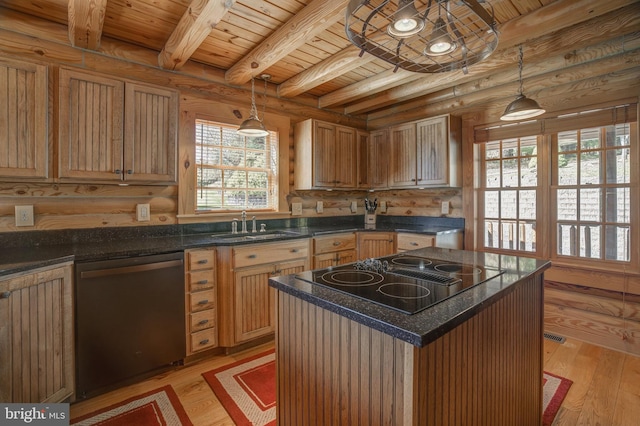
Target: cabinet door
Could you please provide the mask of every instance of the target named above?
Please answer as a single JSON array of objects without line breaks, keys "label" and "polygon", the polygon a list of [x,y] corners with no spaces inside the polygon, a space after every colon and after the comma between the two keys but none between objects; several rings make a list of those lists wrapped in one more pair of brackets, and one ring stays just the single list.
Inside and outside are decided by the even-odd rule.
[{"label": "cabinet door", "polygon": [[275,265],[260,265],[236,271],[235,276],[235,339],[236,343],[242,342],[274,332],[275,328],[274,324],[274,302],[273,289],[268,286],[268,278],[274,274]]},{"label": "cabinet door", "polygon": [[0,58],[0,124],[0,177],[14,178],[48,178],[47,167],[47,125],[48,121],[47,112],[48,99],[47,86],[47,67],[42,65]]},{"label": "cabinet door", "polygon": [[389,149],[388,130],[378,130],[380,131],[371,132],[369,139],[369,156],[368,160],[369,176],[369,183],[371,188],[387,188],[389,185],[388,174],[389,176]]},{"label": "cabinet door", "polygon": [[370,188],[369,169],[369,135],[365,132],[357,131],[357,156],[358,160],[357,165],[357,187],[360,188],[366,189]]},{"label": "cabinet door", "polygon": [[360,259],[375,258],[392,254],[394,253],[394,234],[385,232],[360,232],[358,235],[358,258]]},{"label": "cabinet door", "polygon": [[392,187],[415,186],[417,182],[416,142],[416,127],[414,123],[410,123],[392,127],[390,131],[391,162],[389,183]]},{"label": "cabinet door", "polygon": [[125,172],[124,179],[128,181],[139,181],[161,183],[176,183],[177,120],[178,96],[175,91],[166,89],[131,83],[127,83],[125,97],[124,167]]},{"label": "cabinet door", "polygon": [[336,146],[335,158],[332,166],[335,171],[335,187],[340,188],[357,188],[357,146],[356,129],[338,126],[336,128]]},{"label": "cabinet door", "polygon": [[73,369],[73,318],[71,270],[72,265],[42,271],[0,282],[0,401],[18,403],[50,403],[62,402],[74,392]]},{"label": "cabinet door", "polygon": [[438,185],[448,183],[449,171],[448,132],[447,117],[437,117],[437,118],[425,120],[417,123],[416,131],[418,167],[418,185]]},{"label": "cabinet door", "polygon": [[336,147],[335,126],[328,123],[320,122],[314,122],[313,135],[313,152],[314,156],[313,165],[314,187],[335,187],[335,176],[336,168],[335,159]]},{"label": "cabinet door", "polygon": [[59,156],[58,175],[61,179],[86,180],[121,181],[123,169],[123,115],[124,83],[107,77],[60,68],[59,105]]},{"label": "cabinet door", "polygon": [[337,255],[337,265],[340,265],[348,263],[355,262],[357,259],[357,251],[354,249],[350,250],[347,250],[338,252]]}]

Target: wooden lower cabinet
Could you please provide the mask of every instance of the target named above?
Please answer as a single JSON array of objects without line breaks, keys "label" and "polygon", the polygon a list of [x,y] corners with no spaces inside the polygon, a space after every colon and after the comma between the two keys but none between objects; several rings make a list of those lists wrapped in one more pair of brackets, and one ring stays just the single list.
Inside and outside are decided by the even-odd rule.
[{"label": "wooden lower cabinet", "polygon": [[398,232],[396,237],[397,239],[397,252],[403,252],[405,251],[428,247],[433,247],[435,243],[435,236],[409,233]]},{"label": "wooden lower cabinet", "polygon": [[70,262],[6,277],[0,281],[0,401],[7,403],[50,403],[63,402],[73,395],[74,389],[73,344],[72,263]]},{"label": "wooden lower cabinet", "polygon": [[186,338],[187,356],[192,355],[200,351],[217,347],[218,343],[217,312],[216,260],[215,249],[210,248],[204,249],[193,249],[185,251],[186,320]]},{"label": "wooden lower cabinet", "polygon": [[358,232],[358,258],[361,259],[375,258],[394,254],[395,250],[394,244],[395,240],[395,232]]},{"label": "wooden lower cabinet", "polygon": [[356,234],[352,232],[350,233],[339,233],[322,236],[317,236],[313,238],[313,268],[316,269],[326,268],[332,266],[336,266],[347,263],[354,262],[357,260],[357,243]]},{"label": "wooden lower cabinet", "polygon": [[297,273],[310,269],[310,252],[308,239],[254,244],[234,247],[218,247],[219,276],[219,317],[220,329],[219,342],[221,346],[231,347],[275,333],[275,292],[268,284],[269,277]]}]

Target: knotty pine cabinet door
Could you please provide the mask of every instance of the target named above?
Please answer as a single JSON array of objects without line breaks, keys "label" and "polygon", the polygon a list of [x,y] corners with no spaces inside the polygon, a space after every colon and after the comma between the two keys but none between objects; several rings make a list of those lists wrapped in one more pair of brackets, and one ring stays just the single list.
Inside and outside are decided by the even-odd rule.
[{"label": "knotty pine cabinet door", "polygon": [[391,187],[397,187],[416,186],[417,180],[416,141],[416,128],[415,123],[408,123],[391,127],[389,131],[390,135],[391,159],[389,182]]},{"label": "knotty pine cabinet door", "polygon": [[370,188],[389,188],[389,142],[388,131],[385,129],[371,132],[369,136],[368,153],[369,185]]},{"label": "knotty pine cabinet door", "polygon": [[177,93],[172,90],[113,79],[102,75],[61,68],[59,78],[59,155],[58,178],[69,181],[116,182],[170,184],[176,182],[177,120]]},{"label": "knotty pine cabinet door", "polygon": [[395,239],[394,240],[395,233],[391,232],[358,232],[358,258],[361,259],[376,258],[393,254],[395,251],[394,247]]},{"label": "knotty pine cabinet door", "polygon": [[0,178],[9,178],[13,180],[24,180],[43,179],[48,177],[47,157],[48,129],[48,114],[47,67],[44,65],[5,58],[0,58],[0,126]]},{"label": "knotty pine cabinet door", "polygon": [[417,175],[417,185],[436,185],[449,183],[449,144],[447,122],[446,117],[438,117],[416,123]]},{"label": "knotty pine cabinet door", "polygon": [[64,401],[74,393],[73,340],[72,263],[39,269],[24,274],[0,280],[0,401],[10,403],[55,403]]}]

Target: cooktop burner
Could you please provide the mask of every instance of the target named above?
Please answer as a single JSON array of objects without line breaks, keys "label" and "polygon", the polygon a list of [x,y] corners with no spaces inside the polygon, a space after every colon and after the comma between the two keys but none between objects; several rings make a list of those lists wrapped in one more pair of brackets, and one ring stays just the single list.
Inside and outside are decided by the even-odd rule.
[{"label": "cooktop burner", "polygon": [[409,255],[398,254],[377,259],[369,259],[355,263],[300,273],[297,277],[306,281],[324,286],[395,309],[408,314],[417,313],[466,289],[502,274],[504,270],[472,264],[463,264],[436,260]]}]

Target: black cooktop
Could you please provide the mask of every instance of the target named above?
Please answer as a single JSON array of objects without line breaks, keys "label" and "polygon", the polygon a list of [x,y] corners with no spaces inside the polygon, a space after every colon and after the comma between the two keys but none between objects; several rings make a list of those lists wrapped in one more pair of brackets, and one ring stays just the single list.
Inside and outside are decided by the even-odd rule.
[{"label": "black cooktop", "polygon": [[395,309],[408,314],[413,314],[444,300],[470,287],[502,274],[504,270],[477,265],[449,262],[402,254],[397,254],[376,259],[369,259],[345,265],[299,273],[297,277],[308,282],[321,285]]}]

